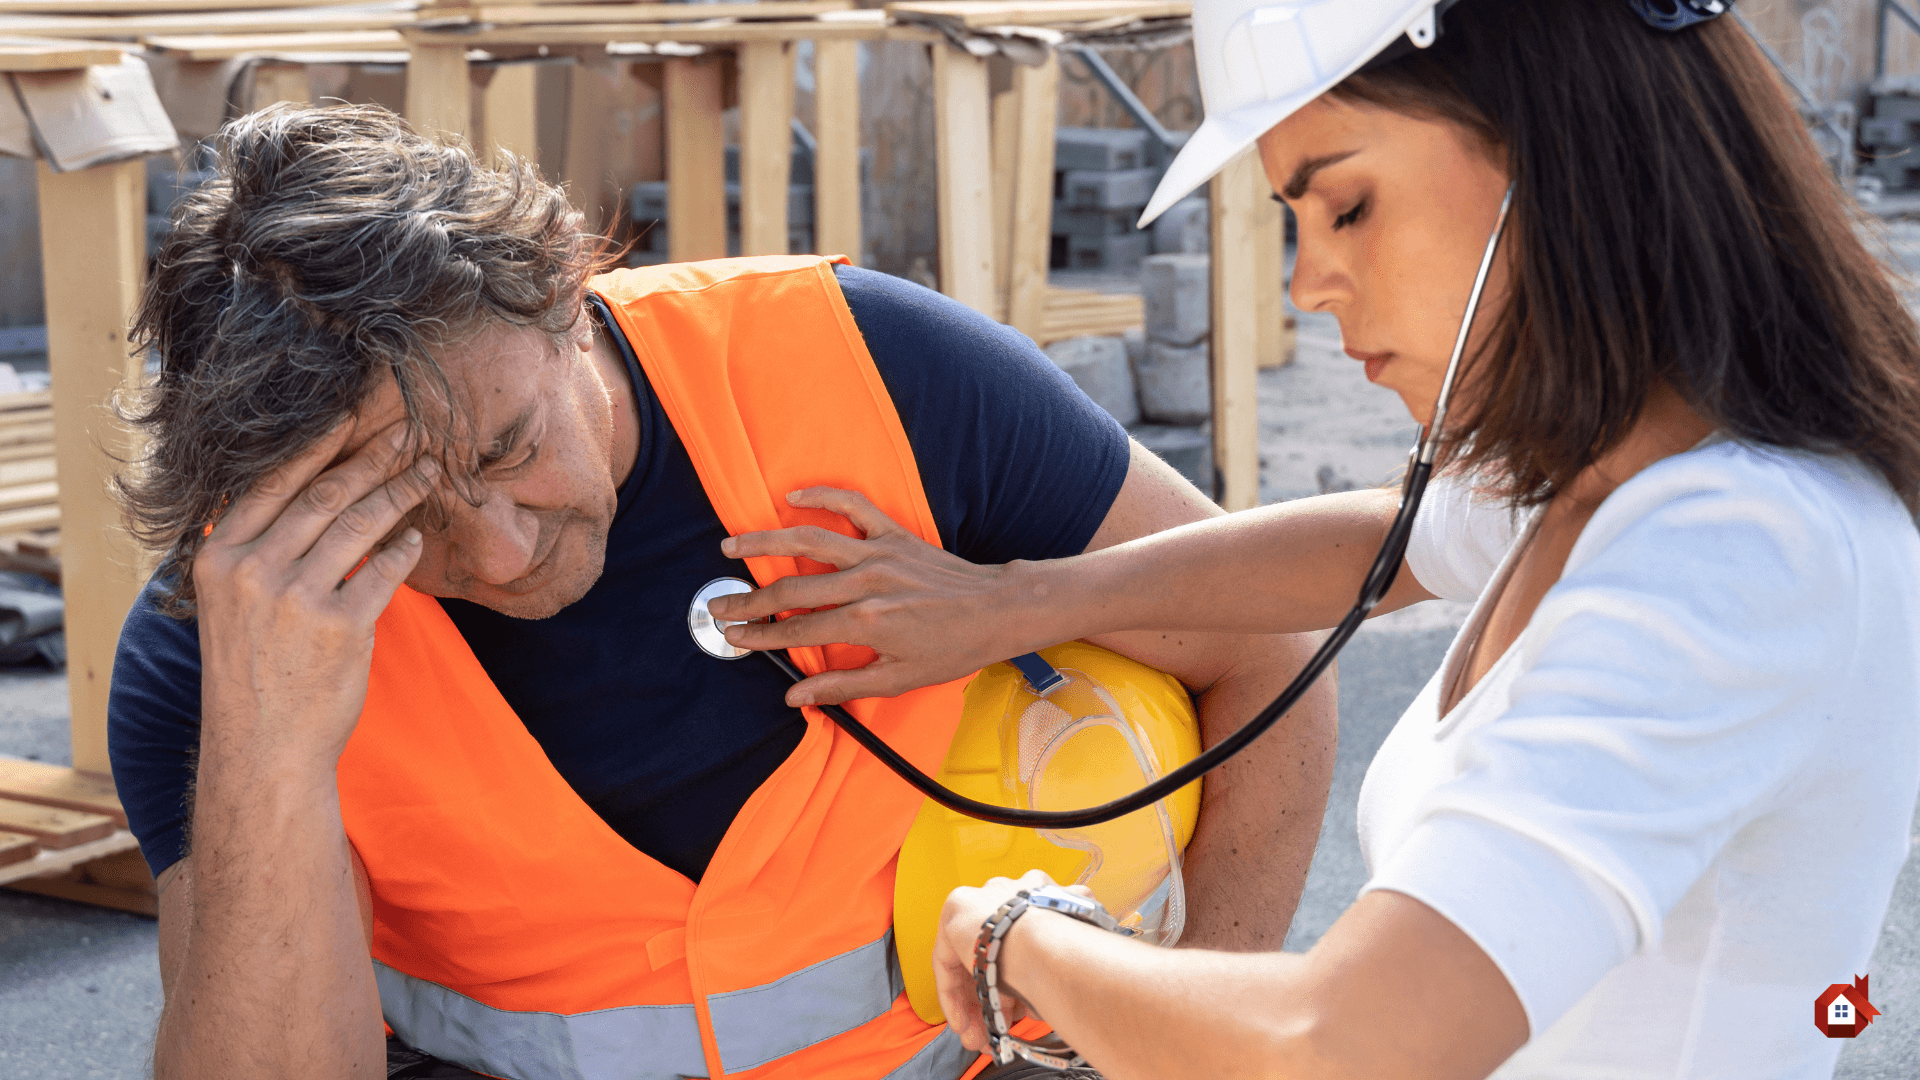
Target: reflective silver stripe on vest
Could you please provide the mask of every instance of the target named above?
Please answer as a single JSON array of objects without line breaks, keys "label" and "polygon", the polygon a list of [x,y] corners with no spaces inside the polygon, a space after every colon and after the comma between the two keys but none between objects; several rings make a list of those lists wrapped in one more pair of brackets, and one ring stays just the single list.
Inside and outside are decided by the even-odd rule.
[{"label": "reflective silver stripe on vest", "polygon": [[746,1071],[865,1024],[887,1013],[904,989],[890,929],[876,941],[812,965],[761,986],[708,996],[709,1012],[724,1069],[729,1073]]},{"label": "reflective silver stripe on vest", "polygon": [[[481,1072],[517,1080],[677,1080],[708,1075],[693,1004],[623,1007],[576,1014],[502,1010],[374,961],[385,1020],[405,1043],[436,1057]],[[709,1012],[726,1072],[743,1072],[852,1030],[887,1014],[905,989],[890,930],[877,940],[757,987],[708,996]],[[891,1074],[888,1080],[954,1080],[973,1057],[946,1031]]]},{"label": "reflective silver stripe on vest", "polygon": [[977,1052],[966,1049],[955,1032],[949,1027],[943,1027],[939,1035],[898,1068],[886,1076],[885,1080],[956,1080],[978,1056]]},{"label": "reflective silver stripe on vest", "polygon": [[431,982],[401,972],[375,960],[375,973],[385,1019],[403,1042],[443,1060],[510,1080],[681,1080],[708,1075],[696,1013],[693,1004],[623,1007],[570,1015],[497,1009]]}]

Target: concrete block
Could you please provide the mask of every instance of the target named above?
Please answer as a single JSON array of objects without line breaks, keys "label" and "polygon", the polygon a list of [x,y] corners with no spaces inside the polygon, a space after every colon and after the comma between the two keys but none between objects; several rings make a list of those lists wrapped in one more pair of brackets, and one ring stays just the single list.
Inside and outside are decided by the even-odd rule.
[{"label": "concrete block", "polygon": [[1184,198],[1155,220],[1152,226],[1154,254],[1204,254],[1210,251],[1210,217],[1208,200],[1202,196],[1196,195]]},{"label": "concrete block", "polygon": [[1859,169],[1861,174],[1881,178],[1886,192],[1908,191],[1920,187],[1920,151],[1909,149],[1895,152],[1885,153],[1861,163]]},{"label": "concrete block", "polygon": [[1123,333],[1122,338],[1128,357],[1129,363],[1136,366],[1145,361],[1147,340],[1143,329],[1137,327],[1129,329]]},{"label": "concrete block", "polygon": [[1131,430],[1132,437],[1160,457],[1210,498],[1214,497],[1214,472],[1212,439],[1206,428],[1151,425],[1140,425]]},{"label": "concrete block", "polygon": [[1149,135],[1139,128],[1118,129],[1062,127],[1056,130],[1055,169],[1060,170],[1112,170],[1141,168],[1148,164]]},{"label": "concrete block", "polygon": [[1048,345],[1044,351],[1075,383],[1084,393],[1123,425],[1137,422],[1141,418],[1133,372],[1125,345],[1119,336],[1081,336]]},{"label": "concrete block", "polygon": [[1145,360],[1135,370],[1142,415],[1152,422],[1188,425],[1202,422],[1211,415],[1210,366],[1210,342],[1203,340],[1190,346],[1174,346],[1148,337]]},{"label": "concrete block", "polygon": [[1150,339],[1177,346],[1189,346],[1205,340],[1211,328],[1210,297],[1210,255],[1163,254],[1150,256],[1142,262],[1141,283],[1145,309],[1145,329]]},{"label": "concrete block", "polygon": [[1161,175],[1161,170],[1149,167],[1114,171],[1070,170],[1064,172],[1061,187],[1061,200],[1067,207],[1112,210],[1142,208],[1148,203]]},{"label": "concrete block", "polygon": [[1148,254],[1150,246],[1150,234],[1143,232],[1137,232],[1127,235],[1092,238],[1068,237],[1068,267],[1074,269],[1097,269],[1121,272],[1136,272]]},{"label": "concrete block", "polygon": [[1903,94],[1881,94],[1873,97],[1869,106],[1870,115],[1875,118],[1908,121],[1920,121],[1920,98]]},{"label": "concrete block", "polygon": [[1859,141],[1864,145],[1879,147],[1904,147],[1920,141],[1920,134],[1914,130],[1916,126],[1913,121],[1898,118],[1870,117],[1860,121]]},{"label": "concrete block", "polygon": [[1139,212],[1132,210],[1112,210],[1068,207],[1063,203],[1055,201],[1051,229],[1052,234],[1092,240],[1108,236],[1123,236],[1138,231],[1133,227]]}]

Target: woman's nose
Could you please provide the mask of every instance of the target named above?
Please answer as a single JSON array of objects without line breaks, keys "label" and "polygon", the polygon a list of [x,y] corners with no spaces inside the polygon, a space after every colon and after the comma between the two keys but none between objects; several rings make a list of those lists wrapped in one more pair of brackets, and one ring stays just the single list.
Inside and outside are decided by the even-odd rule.
[{"label": "woman's nose", "polygon": [[1350,295],[1347,275],[1338,272],[1316,253],[1311,253],[1304,245],[1299,249],[1289,288],[1290,298],[1297,309],[1306,312],[1317,312],[1331,310],[1333,304]]},{"label": "woman's nose", "polygon": [[522,577],[532,569],[541,532],[539,515],[502,495],[494,494],[478,507],[461,504],[454,511],[451,532],[455,558],[468,573],[488,584],[503,585]]}]

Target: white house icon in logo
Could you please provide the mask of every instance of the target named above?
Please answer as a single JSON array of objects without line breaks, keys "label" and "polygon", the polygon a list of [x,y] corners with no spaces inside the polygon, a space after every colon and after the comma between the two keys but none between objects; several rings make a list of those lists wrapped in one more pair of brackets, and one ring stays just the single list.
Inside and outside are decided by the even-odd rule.
[{"label": "white house icon in logo", "polygon": [[1854,1022],[1852,1007],[1847,998],[1843,996],[1837,998],[1829,1005],[1828,1014],[1828,1022],[1833,1025],[1844,1026],[1851,1026]]}]

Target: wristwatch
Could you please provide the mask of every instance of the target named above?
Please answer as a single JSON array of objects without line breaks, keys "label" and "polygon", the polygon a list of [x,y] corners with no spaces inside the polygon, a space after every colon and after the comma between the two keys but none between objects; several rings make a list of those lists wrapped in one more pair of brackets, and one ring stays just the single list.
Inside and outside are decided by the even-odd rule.
[{"label": "wristwatch", "polygon": [[1086,1059],[1056,1036],[1049,1035],[1044,1042],[1029,1041],[1012,1035],[1005,1015],[998,977],[998,959],[1003,939],[1015,921],[1032,908],[1054,911],[1113,933],[1132,936],[1133,932],[1122,927],[1098,902],[1056,885],[1048,885],[1019,891],[984,922],[975,947],[974,975],[982,1016],[987,1028],[989,1049],[996,1062],[1007,1065],[1015,1056],[1044,1067],[1059,1070],[1086,1067]]}]

